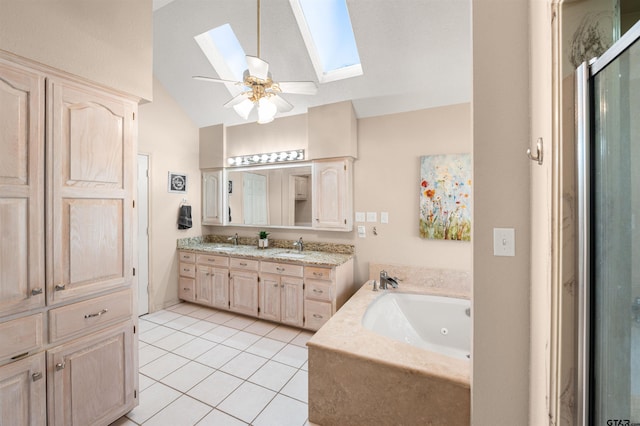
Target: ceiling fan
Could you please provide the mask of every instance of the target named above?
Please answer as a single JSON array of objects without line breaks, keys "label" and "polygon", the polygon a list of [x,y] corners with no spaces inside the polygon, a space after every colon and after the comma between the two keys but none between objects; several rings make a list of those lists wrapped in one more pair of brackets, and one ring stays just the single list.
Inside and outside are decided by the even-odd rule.
[{"label": "ceiling fan", "polygon": [[246,55],[247,68],[243,74],[243,81],[235,81],[203,76],[193,76],[194,79],[219,83],[231,83],[243,87],[244,91],[222,105],[227,108],[233,107],[236,112],[246,120],[255,106],[258,113],[258,124],[272,122],[277,112],[287,112],[293,109],[293,105],[281,97],[279,93],[313,95],[317,93],[317,85],[311,81],[274,82],[269,71],[269,64],[260,58],[260,0],[257,0],[257,56]]}]

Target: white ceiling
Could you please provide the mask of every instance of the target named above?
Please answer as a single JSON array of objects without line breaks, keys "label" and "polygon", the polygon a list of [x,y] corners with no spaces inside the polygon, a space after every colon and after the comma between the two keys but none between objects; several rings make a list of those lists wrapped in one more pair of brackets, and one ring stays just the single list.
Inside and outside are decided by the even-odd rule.
[{"label": "white ceiling", "polygon": [[[281,95],[295,106],[287,116],[304,113],[311,107],[350,99],[359,118],[467,102],[471,99],[471,43],[470,0],[347,0],[364,74],[358,77],[319,85],[318,94],[313,96],[297,95]],[[219,124],[232,125],[246,123],[233,110],[221,107],[231,96],[223,84],[210,83],[192,79],[192,75],[218,76],[194,40],[194,36],[226,23],[230,24],[247,54],[255,56],[257,41],[257,0],[154,0],[154,74],[170,94],[182,107],[199,128]],[[288,0],[261,0],[261,58],[268,62],[274,81],[318,81]]]}]

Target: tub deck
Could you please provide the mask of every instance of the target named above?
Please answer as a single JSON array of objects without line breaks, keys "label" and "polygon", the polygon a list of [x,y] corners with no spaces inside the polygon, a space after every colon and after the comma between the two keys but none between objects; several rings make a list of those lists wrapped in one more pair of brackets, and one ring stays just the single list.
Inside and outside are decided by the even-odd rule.
[{"label": "tub deck", "polygon": [[[469,425],[470,411],[470,361],[452,358],[396,341],[363,328],[361,321],[366,308],[381,292],[373,292],[370,280],[362,286],[356,293],[307,343],[309,350],[309,421],[324,426],[336,424],[364,425],[371,424],[394,424]],[[402,282],[399,289],[391,291],[426,293],[424,286]]]}]

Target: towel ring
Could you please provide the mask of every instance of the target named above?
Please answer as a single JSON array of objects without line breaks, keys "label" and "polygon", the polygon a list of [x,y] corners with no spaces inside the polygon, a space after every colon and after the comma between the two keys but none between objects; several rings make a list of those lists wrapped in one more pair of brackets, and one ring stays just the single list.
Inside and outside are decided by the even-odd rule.
[{"label": "towel ring", "polygon": [[537,161],[538,164],[541,165],[543,164],[543,141],[542,137],[541,137],[537,139],[536,148],[536,154],[534,157],[531,153],[531,149],[529,148],[528,148],[526,153],[527,153],[528,158],[533,161]]}]

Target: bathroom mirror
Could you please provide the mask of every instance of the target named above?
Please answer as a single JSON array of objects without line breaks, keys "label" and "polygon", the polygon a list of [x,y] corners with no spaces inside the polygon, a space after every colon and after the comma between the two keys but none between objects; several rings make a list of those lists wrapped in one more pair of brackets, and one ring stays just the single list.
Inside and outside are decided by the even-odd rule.
[{"label": "bathroom mirror", "polygon": [[293,164],[236,168],[228,168],[224,170],[224,177],[226,197],[225,225],[234,226],[304,228],[312,226],[312,164],[302,162]]}]

